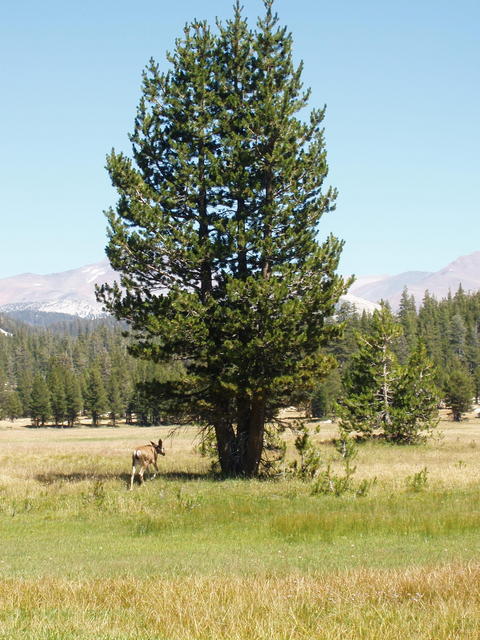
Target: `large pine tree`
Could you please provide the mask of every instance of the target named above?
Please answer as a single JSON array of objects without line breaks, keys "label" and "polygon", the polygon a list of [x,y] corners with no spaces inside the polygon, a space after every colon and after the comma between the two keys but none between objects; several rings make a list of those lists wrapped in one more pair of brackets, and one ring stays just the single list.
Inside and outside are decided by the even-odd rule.
[{"label": "large pine tree", "polygon": [[293,65],[291,35],[279,25],[270,0],[265,0],[265,14],[252,31],[236,2],[233,17],[214,34],[205,22],[192,22],[168,58],[172,69],[165,75],[152,60],[144,74],[143,91],[132,136],[133,160],[113,151],[107,160],[111,178],[120,195],[116,210],[109,210],[110,239],[106,252],[114,268],[121,274],[120,286],[100,288],[99,297],[111,312],[130,323],[136,342],[133,353],[157,361],[180,357],[186,365],[182,380],[163,384],[163,390],[215,432],[220,465],[224,474],[256,475],[261,464],[266,424],[294,390],[315,383],[331,364],[320,348],[338,329],[326,321],[347,284],[335,273],[343,244],[331,235],[319,243],[317,226],[323,214],[333,209],[336,192],[331,188],[321,191],[327,170],[322,124],[324,110],[313,110],[305,120],[298,115],[306,109],[310,93],[302,89],[301,68]]}]

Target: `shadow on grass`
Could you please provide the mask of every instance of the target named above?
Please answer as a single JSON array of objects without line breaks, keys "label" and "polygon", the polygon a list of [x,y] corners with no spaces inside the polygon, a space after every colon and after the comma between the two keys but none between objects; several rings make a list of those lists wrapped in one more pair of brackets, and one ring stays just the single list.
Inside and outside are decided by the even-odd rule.
[{"label": "shadow on grass", "polygon": [[85,471],[80,471],[78,472],[72,472],[68,473],[64,472],[51,472],[34,475],[35,480],[43,484],[48,485],[58,483],[70,483],[81,482],[89,480],[102,481],[131,478],[125,473],[120,474],[113,472],[105,472],[101,473]]},{"label": "shadow on grass", "polygon": [[[131,473],[101,472],[80,471],[71,473],[53,472],[38,474],[34,476],[35,480],[45,485],[49,485],[59,483],[74,483],[88,481],[101,481],[120,480],[128,486],[130,485]],[[223,479],[221,477],[206,473],[194,472],[172,471],[170,472],[161,473],[154,479],[146,475],[146,481],[162,479],[169,481],[179,481],[188,482],[202,480],[215,482]],[[138,476],[135,476],[135,485],[140,484]]]}]

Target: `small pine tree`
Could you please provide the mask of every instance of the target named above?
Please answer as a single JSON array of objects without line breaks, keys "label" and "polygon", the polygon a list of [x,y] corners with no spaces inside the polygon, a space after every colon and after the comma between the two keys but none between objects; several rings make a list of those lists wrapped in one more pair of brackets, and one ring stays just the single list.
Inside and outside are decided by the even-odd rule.
[{"label": "small pine tree", "polygon": [[5,413],[12,422],[17,418],[21,416],[23,409],[21,401],[19,395],[16,391],[11,391],[6,394],[4,407],[5,409]]},{"label": "small pine tree", "polygon": [[395,390],[393,403],[393,419],[389,429],[385,434],[388,439],[399,443],[410,444],[417,442],[437,426],[439,420],[438,407],[440,396],[435,380],[436,372],[434,365],[428,358],[425,345],[420,342],[410,356],[408,361],[401,370]]},{"label": "small pine tree", "polygon": [[466,370],[457,362],[447,377],[445,385],[445,400],[446,406],[451,410],[453,421],[460,421],[464,413],[470,410],[472,405],[472,399],[474,395],[474,386],[472,378]]},{"label": "small pine tree", "polygon": [[85,408],[90,415],[92,420],[92,426],[98,426],[98,423],[101,416],[108,408],[108,398],[100,372],[96,367],[90,370],[87,379],[85,401]]},{"label": "small pine tree", "polygon": [[359,350],[353,357],[344,379],[345,395],[340,404],[341,427],[344,432],[358,431],[368,438],[375,433],[389,433],[392,428],[392,406],[395,389],[400,374],[398,362],[392,347],[402,333],[400,326],[395,322],[390,311],[385,305],[380,310],[374,312],[370,334],[358,333]]},{"label": "small pine tree", "polygon": [[440,314],[439,304],[435,298],[426,291],[418,315],[418,321],[417,326],[419,338],[426,344],[428,355],[439,366],[443,360],[443,336],[446,330],[440,325],[442,324]]},{"label": "small pine tree", "polygon": [[108,382],[108,407],[111,421],[113,426],[116,426],[116,422],[119,417],[125,413],[125,404],[122,398],[119,386],[120,384],[118,375],[113,371]]},{"label": "small pine tree", "polygon": [[46,382],[41,374],[36,374],[33,381],[30,405],[30,414],[32,422],[35,426],[44,426],[51,416],[50,393]]},{"label": "small pine tree", "polygon": [[462,362],[465,361],[466,352],[466,348],[467,329],[463,317],[457,313],[451,319],[448,326],[448,343],[449,353],[456,359],[460,359]]},{"label": "small pine tree", "polygon": [[77,419],[83,407],[83,402],[80,382],[73,372],[67,371],[65,378],[65,408],[67,423],[69,427],[72,427]]},{"label": "small pine tree", "polygon": [[398,315],[397,313],[398,320],[402,327],[403,333],[404,351],[408,354],[415,347],[417,338],[417,317],[416,306],[414,297],[409,295],[406,286],[402,293],[399,305]]},{"label": "small pine tree", "polygon": [[47,383],[49,388],[52,414],[54,419],[55,425],[63,425],[65,417],[66,407],[65,384],[65,377],[58,367],[54,367],[50,372],[47,379]]},{"label": "small pine tree", "polygon": [[383,435],[388,441],[413,444],[438,424],[438,394],[435,383],[435,370],[427,355],[425,346],[420,342],[404,366],[399,364],[393,350],[402,333],[401,327],[395,322],[389,309],[383,306],[381,310],[374,313],[370,334],[359,334],[359,351],[353,358],[345,380],[345,395],[340,405],[341,429],[345,432],[359,432],[367,438],[377,433]]},{"label": "small pine tree", "polygon": [[26,369],[18,373],[17,382],[17,391],[21,401],[22,405],[22,416],[29,416],[30,412],[32,396],[33,380],[33,376],[30,370]]}]

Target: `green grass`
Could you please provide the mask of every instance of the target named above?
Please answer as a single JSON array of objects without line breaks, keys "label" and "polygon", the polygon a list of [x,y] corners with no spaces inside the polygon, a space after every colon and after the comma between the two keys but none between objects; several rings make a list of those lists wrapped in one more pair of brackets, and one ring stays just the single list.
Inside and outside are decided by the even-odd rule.
[{"label": "green grass", "polygon": [[45,576],[150,576],[153,562],[157,576],[205,575],[226,570],[237,575],[333,570],[357,567],[381,568],[409,566],[414,555],[416,565],[476,560],[480,550],[480,498],[475,488],[457,490],[386,494],[382,492],[362,499],[310,495],[308,486],[294,481],[262,482],[196,480],[190,483],[158,479],[130,494],[121,483],[91,480],[46,487],[36,495],[0,496],[0,534],[3,560],[0,564],[0,576],[38,577]]},{"label": "green grass", "polygon": [[[274,640],[293,639],[344,640],[477,640],[480,635],[480,461],[478,457],[479,426],[473,421],[469,427],[445,424],[446,438],[416,447],[395,447],[374,443],[359,448],[357,477],[378,479],[367,497],[312,495],[310,485],[294,479],[217,481],[206,475],[207,463],[192,451],[192,433],[188,431],[168,445],[160,477],[128,492],[131,444],[150,440],[151,430],[129,429],[53,431],[16,429],[0,431],[0,639],[72,639],[125,640],[142,637],[170,640]],[[427,480],[412,488],[411,478],[427,467]],[[333,446],[323,444],[325,461],[333,455]],[[21,464],[12,455],[21,451]]]}]

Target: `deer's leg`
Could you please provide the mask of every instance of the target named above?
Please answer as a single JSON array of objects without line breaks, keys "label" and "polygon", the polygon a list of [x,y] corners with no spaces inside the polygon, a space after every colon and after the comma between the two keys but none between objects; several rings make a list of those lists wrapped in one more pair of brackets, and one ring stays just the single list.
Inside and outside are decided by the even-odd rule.
[{"label": "deer's leg", "polygon": [[155,469],[155,472],[153,476],[153,478],[155,478],[157,474],[158,472],[159,474],[159,470],[158,468],[156,460],[155,462],[154,460],[153,465]]},{"label": "deer's leg", "polygon": [[135,462],[132,462],[132,470],[130,484],[130,490],[134,489],[133,488],[134,478],[136,471],[136,467]]},{"label": "deer's leg", "polygon": [[142,466],[139,473],[140,483],[140,484],[144,484],[144,474],[146,467],[142,465]]}]

